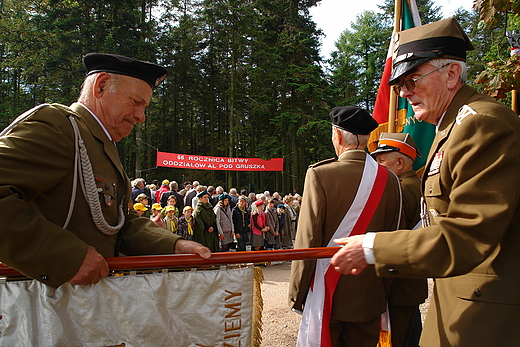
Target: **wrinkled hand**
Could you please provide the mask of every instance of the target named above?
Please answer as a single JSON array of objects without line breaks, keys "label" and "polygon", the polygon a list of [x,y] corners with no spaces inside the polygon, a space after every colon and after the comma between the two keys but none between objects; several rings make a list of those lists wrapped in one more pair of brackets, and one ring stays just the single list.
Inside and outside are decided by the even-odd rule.
[{"label": "wrinkled hand", "polygon": [[214,229],[215,228],[211,227],[209,229],[208,227],[208,232],[211,233],[212,233]]},{"label": "wrinkled hand", "polygon": [[107,277],[109,273],[109,268],[107,263],[105,259],[96,251],[94,247],[88,246],[87,253],[80,267],[75,275],[69,281],[70,284],[75,285],[84,285],[95,284],[99,282],[101,278]]},{"label": "wrinkled hand", "polygon": [[220,234],[219,237],[221,241],[223,241],[225,237],[225,235],[224,234]]},{"label": "wrinkled hand", "polygon": [[193,241],[186,240],[180,239],[175,243],[174,254],[195,254],[199,255],[203,259],[208,259],[211,257],[211,253],[210,249],[197,242]]},{"label": "wrinkled hand", "polygon": [[359,235],[351,237],[338,239],[334,240],[335,244],[344,245],[332,258],[330,264],[334,266],[335,270],[346,275],[359,275],[368,265],[365,259],[362,244],[364,239],[364,235]]}]

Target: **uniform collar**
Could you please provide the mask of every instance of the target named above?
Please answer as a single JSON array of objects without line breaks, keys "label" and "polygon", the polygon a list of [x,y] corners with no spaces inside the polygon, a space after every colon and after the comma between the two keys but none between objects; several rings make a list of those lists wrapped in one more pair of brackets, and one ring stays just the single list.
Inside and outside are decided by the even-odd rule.
[{"label": "uniform collar", "polygon": [[341,160],[347,158],[352,159],[356,159],[362,154],[364,158],[366,152],[364,150],[354,149],[352,150],[348,150],[342,153],[338,158],[338,160]]},{"label": "uniform collar", "polygon": [[112,138],[108,131],[104,125],[96,115],[85,105],[80,102],[77,102],[77,103],[85,108],[93,117],[98,123],[101,127],[111,142],[113,142]]},{"label": "uniform collar", "polygon": [[457,93],[444,114],[439,121],[437,128],[438,133],[437,136],[443,137],[445,136],[450,125],[454,122],[460,108],[467,103],[468,99],[474,94],[477,93],[475,89],[466,85],[464,85]]}]

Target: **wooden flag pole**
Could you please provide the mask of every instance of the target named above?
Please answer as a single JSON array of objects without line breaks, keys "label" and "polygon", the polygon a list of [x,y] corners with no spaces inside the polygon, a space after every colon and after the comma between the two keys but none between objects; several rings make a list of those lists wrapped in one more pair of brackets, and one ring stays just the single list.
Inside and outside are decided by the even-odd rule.
[{"label": "wooden flag pole", "polygon": [[[389,104],[388,115],[388,133],[395,133],[396,106],[397,102],[397,95],[394,93],[392,88],[390,88]],[[395,0],[394,26],[394,30],[393,33],[399,32],[401,29],[401,19],[402,5],[401,0]],[[393,51],[393,43],[391,43],[392,49]],[[391,39],[393,41],[393,34]],[[396,57],[392,57],[392,60]]]},{"label": "wooden flag pole", "polygon": [[[226,252],[212,253],[211,259],[202,259],[198,255],[188,254],[161,255],[155,256],[136,256],[116,257],[106,258],[110,271],[131,270],[145,270],[156,269],[205,267],[218,265],[235,264],[262,263],[276,261],[307,260],[323,258],[331,258],[341,247],[321,247],[319,248],[278,250],[237,252]],[[18,276],[23,274],[5,265],[0,263],[0,276]]]}]

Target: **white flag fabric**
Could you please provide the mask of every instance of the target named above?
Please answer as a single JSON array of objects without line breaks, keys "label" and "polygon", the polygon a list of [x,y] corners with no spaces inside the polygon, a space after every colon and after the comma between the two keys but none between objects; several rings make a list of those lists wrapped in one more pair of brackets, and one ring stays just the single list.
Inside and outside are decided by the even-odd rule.
[{"label": "white flag fabric", "polygon": [[255,270],[252,266],[243,268],[223,268],[219,270],[191,271],[133,275],[107,278],[95,285],[81,286],[63,285],[56,290],[33,280],[0,283],[0,346],[35,347],[63,346],[72,347],[76,346],[99,347],[109,346],[146,347],[170,346],[174,347],[217,346],[258,346],[260,341],[261,308],[262,304],[259,287],[262,275],[259,268],[255,279]]}]

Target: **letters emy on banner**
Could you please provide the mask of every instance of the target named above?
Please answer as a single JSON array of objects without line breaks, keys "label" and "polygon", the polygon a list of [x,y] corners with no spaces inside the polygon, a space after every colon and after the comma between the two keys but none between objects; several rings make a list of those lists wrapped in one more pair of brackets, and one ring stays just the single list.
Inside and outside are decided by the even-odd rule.
[{"label": "letters emy on banner", "polygon": [[269,160],[264,160],[257,158],[239,158],[217,157],[182,154],[161,152],[157,151],[157,157],[156,166],[176,168],[201,169],[206,170],[218,170],[241,171],[283,171],[284,158],[273,158]]}]

